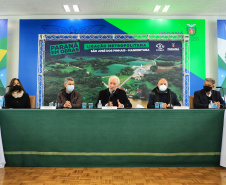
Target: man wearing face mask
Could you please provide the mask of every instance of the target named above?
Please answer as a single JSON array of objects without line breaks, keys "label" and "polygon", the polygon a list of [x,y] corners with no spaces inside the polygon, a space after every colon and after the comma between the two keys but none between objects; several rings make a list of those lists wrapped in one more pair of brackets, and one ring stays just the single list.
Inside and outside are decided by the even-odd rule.
[{"label": "man wearing face mask", "polygon": [[169,89],[168,88],[168,83],[166,79],[163,78],[159,80],[156,88],[153,89],[149,97],[149,99],[148,103],[147,108],[155,108],[155,102],[163,102],[164,104],[164,109],[171,108],[174,106],[181,106],[181,105],[178,100],[176,94]]},{"label": "man wearing face mask", "polygon": [[203,87],[203,89],[195,92],[194,95],[194,107],[196,108],[203,109],[207,109],[210,102],[211,100],[213,103],[217,103],[217,108],[223,108],[224,106],[224,102],[220,94],[220,92],[213,90],[215,82],[215,80],[211,78],[206,78]]},{"label": "man wearing face mask", "polygon": [[59,104],[59,108],[70,108],[68,109],[75,108],[80,108],[82,107],[82,103],[81,94],[78,92],[74,90],[74,79],[71,77],[67,77],[66,79],[65,77],[64,83],[65,89],[61,90],[58,94],[57,100]]},{"label": "man wearing face mask", "polygon": [[126,95],[126,93],[125,91],[118,88],[120,83],[120,79],[116,76],[111,76],[109,79],[108,84],[109,88],[106,89],[99,92],[99,96],[96,105],[96,107],[100,100],[102,104],[102,106],[116,106],[119,108],[132,108],[132,105]]}]

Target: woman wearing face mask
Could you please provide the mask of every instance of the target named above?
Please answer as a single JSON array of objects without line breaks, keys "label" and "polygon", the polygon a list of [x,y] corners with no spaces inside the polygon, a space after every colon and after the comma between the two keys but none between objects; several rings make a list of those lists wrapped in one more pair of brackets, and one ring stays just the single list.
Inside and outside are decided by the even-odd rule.
[{"label": "woman wearing face mask", "polygon": [[68,109],[75,108],[81,108],[82,106],[82,101],[81,94],[78,92],[74,90],[74,79],[71,77],[67,77],[66,79],[65,77],[64,84],[65,88],[63,89],[58,93],[57,100],[59,104],[59,108],[70,108]]},{"label": "woman wearing face mask", "polygon": [[31,108],[30,105],[30,101],[29,96],[24,89],[19,79],[15,78],[13,78],[10,83],[9,85],[9,89],[5,96],[5,107],[8,108]]},{"label": "woman wearing face mask", "polygon": [[163,102],[164,108],[172,108],[174,106],[181,106],[181,105],[178,100],[176,94],[169,89],[168,88],[168,81],[165,79],[163,78],[159,80],[156,88],[153,89],[149,97],[149,99],[148,103],[147,108],[155,108],[155,102]]}]

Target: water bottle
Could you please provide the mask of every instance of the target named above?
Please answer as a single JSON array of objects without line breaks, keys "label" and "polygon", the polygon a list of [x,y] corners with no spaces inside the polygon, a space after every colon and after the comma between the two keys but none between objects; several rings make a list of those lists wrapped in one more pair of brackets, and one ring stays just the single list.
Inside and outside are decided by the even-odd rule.
[{"label": "water bottle", "polygon": [[211,109],[213,108],[213,104],[212,99],[209,104],[208,108]]},{"label": "water bottle", "polygon": [[97,106],[98,109],[101,109],[102,108],[102,104],[100,99],[99,102]]}]

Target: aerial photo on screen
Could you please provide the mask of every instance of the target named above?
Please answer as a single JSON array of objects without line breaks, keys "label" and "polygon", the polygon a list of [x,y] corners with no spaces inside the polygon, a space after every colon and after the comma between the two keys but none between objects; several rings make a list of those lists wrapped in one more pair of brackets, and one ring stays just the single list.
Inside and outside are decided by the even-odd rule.
[{"label": "aerial photo on screen", "polygon": [[[99,91],[108,88],[108,80],[111,75],[117,75],[120,79],[120,84],[119,88],[125,90],[126,93],[134,108],[141,107],[147,108],[148,98],[151,90],[155,88],[159,79],[164,78],[168,79],[170,89],[177,94],[179,101],[182,101],[182,56],[181,52],[157,52],[155,48],[157,47],[155,42],[150,46],[148,50],[136,49],[132,50],[128,49],[117,49],[109,51],[101,49],[102,52],[95,52],[95,50],[87,51],[81,49],[84,43],[79,43],[80,48],[79,52],[73,53],[68,53],[56,55],[51,55],[49,49],[52,43],[52,42],[46,43],[46,51],[44,67],[44,105],[48,105],[49,102],[56,101],[57,93],[63,88],[64,78],[69,76],[75,78],[75,90],[81,93],[82,95],[83,102],[92,103],[96,103]],[[176,44],[166,43],[171,45]]]}]

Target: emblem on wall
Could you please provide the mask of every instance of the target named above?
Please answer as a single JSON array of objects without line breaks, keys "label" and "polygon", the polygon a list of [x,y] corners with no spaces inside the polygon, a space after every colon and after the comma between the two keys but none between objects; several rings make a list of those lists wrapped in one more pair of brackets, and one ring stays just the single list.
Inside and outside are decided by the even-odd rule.
[{"label": "emblem on wall", "polygon": [[196,27],[193,27],[197,24],[186,24],[188,25],[187,30],[187,32],[191,35],[195,35],[196,33]]}]

